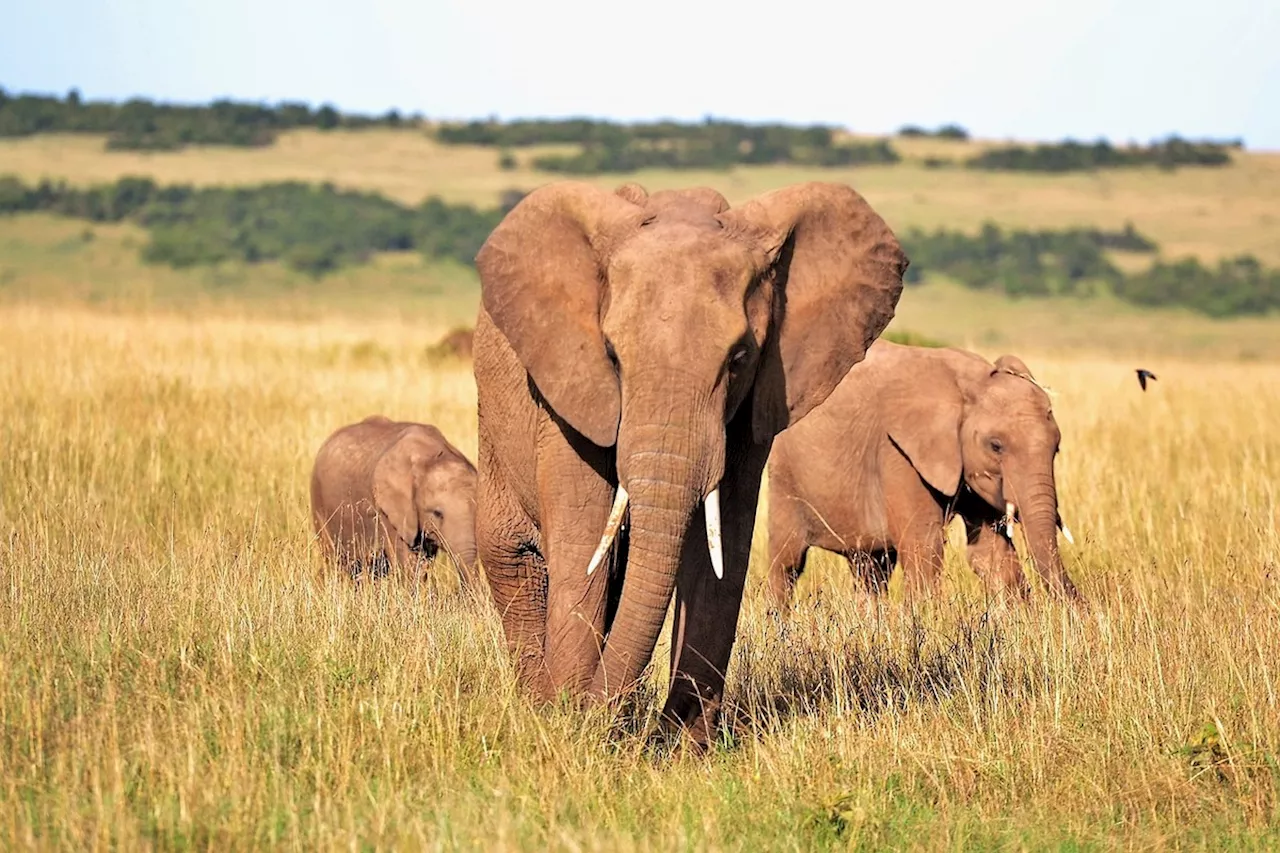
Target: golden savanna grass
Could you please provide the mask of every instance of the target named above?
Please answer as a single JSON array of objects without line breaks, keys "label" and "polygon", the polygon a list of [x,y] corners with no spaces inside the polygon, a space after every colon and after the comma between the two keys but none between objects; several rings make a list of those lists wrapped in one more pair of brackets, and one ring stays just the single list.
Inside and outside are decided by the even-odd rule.
[{"label": "golden savanna grass", "polygon": [[0,306],[0,770],[0,849],[291,849],[953,849],[1264,849],[1280,842],[1280,517],[1280,365],[1165,358],[1148,393],[1139,391],[1128,359],[1020,351],[1052,390],[1064,440],[1059,466],[1063,513],[1078,541],[1064,555],[1093,607],[1081,615],[1038,599],[1026,607],[989,612],[973,577],[951,558],[943,598],[913,614],[892,602],[876,615],[854,609],[846,574],[829,558],[805,575],[794,620],[779,625],[764,613],[758,538],[722,737],[702,758],[645,745],[665,674],[665,638],[641,706],[615,719],[529,705],[515,692],[491,606],[456,596],[449,574],[420,588],[389,582],[358,590],[325,574],[309,535],[306,482],[315,449],[332,428],[376,411],[435,423],[475,457],[474,384],[467,363],[432,360],[425,350],[448,327],[410,318],[319,316],[300,321],[250,315],[106,311],[28,300]]},{"label": "golden savanna grass", "polygon": [[[1006,227],[1055,228],[1084,225],[1119,229],[1127,220],[1158,241],[1167,257],[1194,255],[1208,261],[1248,252],[1273,265],[1280,265],[1280,214],[1275,206],[1280,189],[1280,152],[1232,152],[1237,162],[1227,168],[1185,168],[1169,174],[1153,168],[1053,175],[973,172],[962,168],[928,169],[922,165],[926,157],[958,161],[993,143],[894,139],[906,161],[893,166],[826,169],[788,166],[739,168],[723,171],[646,170],[629,176],[652,190],[701,184],[716,187],[734,204],[781,185],[807,180],[830,180],[852,183],[896,229],[945,227],[973,231],[988,219]],[[372,190],[414,205],[432,193],[452,201],[492,206],[508,188],[530,189],[557,177],[531,170],[529,160],[545,149],[518,149],[518,169],[499,170],[497,149],[438,145],[422,130],[373,129],[356,131],[296,131],[282,134],[275,145],[261,149],[208,148],[174,153],[106,152],[101,137],[52,135],[0,140],[0,173],[13,173],[30,182],[46,176],[79,184],[110,181],[127,174],[149,175],[159,182],[238,185],[290,179]],[[586,179],[610,189],[624,180],[614,174]]]},{"label": "golden savanna grass", "polygon": [[[471,457],[476,455],[475,388],[468,363],[436,358],[429,349],[450,327],[474,320],[478,288],[471,270],[398,254],[315,281],[272,264],[177,271],[138,262],[143,230],[27,215],[0,225],[0,849],[798,849],[1268,849],[1280,844],[1280,340],[1274,318],[1211,321],[1180,311],[1143,311],[1108,300],[1009,300],[936,281],[905,291],[892,326],[984,352],[1019,354],[1052,390],[1064,440],[1059,469],[1063,515],[1077,537],[1065,560],[1093,606],[1080,614],[1038,599],[1026,607],[992,611],[952,548],[943,597],[911,614],[894,599],[876,614],[855,609],[847,572],[830,556],[811,561],[792,621],[771,620],[761,597],[763,533],[757,541],[722,733],[710,755],[698,758],[646,743],[667,674],[665,636],[639,706],[611,717],[529,705],[515,690],[492,605],[456,595],[450,571],[418,588],[394,581],[357,590],[325,570],[310,536],[306,488],[313,453],[333,428],[374,412],[435,423]],[[922,167],[923,157],[961,158],[984,145],[900,139],[904,165],[814,172],[787,167],[631,175],[650,188],[709,183],[734,200],[807,178],[851,182],[899,231],[915,226],[975,229],[987,218],[1012,227],[1134,226],[1160,240],[1165,256],[1253,254],[1280,265],[1280,154],[1243,153],[1230,169],[1141,170],[1067,176],[993,175]],[[145,173],[164,183],[241,184],[292,178],[374,190],[413,204],[430,194],[484,205],[549,179],[526,168],[500,172],[495,150],[439,147],[419,131],[288,132],[270,149],[107,154],[98,138],[44,136],[0,142],[0,172],[86,183]],[[1132,371],[1140,365],[1160,376],[1144,395]]]}]

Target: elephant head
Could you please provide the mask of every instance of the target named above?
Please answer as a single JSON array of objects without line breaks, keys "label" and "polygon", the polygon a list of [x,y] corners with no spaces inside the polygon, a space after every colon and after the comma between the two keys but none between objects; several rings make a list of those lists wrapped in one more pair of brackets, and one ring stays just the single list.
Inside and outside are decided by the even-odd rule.
[{"label": "elephant head", "polygon": [[475,496],[477,472],[469,462],[434,437],[421,440],[410,437],[401,440],[379,459],[373,471],[373,500],[395,551],[412,551],[430,560],[442,549],[453,559],[464,586],[473,582],[477,572],[477,550],[475,532]]},{"label": "elephant head", "polygon": [[890,229],[851,187],[829,183],[807,183],[773,191],[732,210],[720,193],[705,188],[649,194],[635,183],[607,192],[584,183],[565,181],[544,186],[525,197],[492,233],[477,256],[483,307],[525,367],[535,391],[562,430],[571,430],[616,453],[617,498],[596,557],[580,570],[592,570],[607,550],[626,509],[630,515],[629,555],[620,601],[592,687],[593,693],[611,695],[635,682],[649,660],[671,598],[686,536],[695,512],[703,506],[713,570],[722,574],[719,487],[725,472],[728,423],[742,417],[742,433],[763,444],[825,399],[893,317],[907,260]]},{"label": "elephant head", "polygon": [[1064,529],[1059,516],[1054,466],[1061,439],[1049,396],[1020,359],[1010,355],[1001,356],[993,365],[971,353],[955,352],[953,358],[938,360],[912,376],[910,396],[890,414],[889,436],[931,488],[950,498],[965,486],[1002,515],[1007,535],[1015,518],[1023,524],[1032,561],[1052,592],[1076,597],[1077,591],[1063,568],[1057,540],[1057,529]]}]

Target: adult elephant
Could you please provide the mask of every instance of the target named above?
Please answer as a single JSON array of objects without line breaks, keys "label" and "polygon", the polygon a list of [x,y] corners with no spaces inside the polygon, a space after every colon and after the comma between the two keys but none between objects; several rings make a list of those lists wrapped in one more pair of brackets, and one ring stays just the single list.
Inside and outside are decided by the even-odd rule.
[{"label": "adult elephant", "polygon": [[1015,518],[1023,524],[1032,561],[1052,594],[1078,599],[1076,588],[1063,567],[1057,541],[1059,517],[1054,465],[1061,438],[1049,397],[1020,359],[1006,354],[993,363],[972,352],[951,348],[912,347],[879,340],[808,419],[777,437],[769,463],[769,585],[772,604],[786,610],[810,546],[842,553],[870,592],[882,593],[900,555],[909,593],[916,594],[936,587],[942,568],[946,524],[958,513],[965,523],[970,564],[998,594],[1030,592],[1011,538]]},{"label": "adult elephant", "polygon": [[853,189],[835,183],[804,183],[762,195],[735,209],[708,187],[653,193],[629,183],[613,193],[570,180],[537,188],[508,213],[477,254],[483,296],[473,343],[479,419],[477,544],[522,684],[543,698],[562,690],[597,702],[633,688],[649,661],[674,590],[676,599],[671,658],[672,679],[662,718],[705,745],[717,718],[743,593],[760,481],[774,434],[798,421],[826,397],[893,317],[907,260],[890,228]]}]

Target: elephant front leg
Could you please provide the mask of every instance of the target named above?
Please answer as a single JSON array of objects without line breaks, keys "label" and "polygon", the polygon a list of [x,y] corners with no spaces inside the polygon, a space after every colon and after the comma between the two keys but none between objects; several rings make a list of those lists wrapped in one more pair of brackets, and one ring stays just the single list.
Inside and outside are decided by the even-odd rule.
[{"label": "elephant front leg", "polygon": [[967,557],[971,567],[983,582],[989,592],[1003,601],[1011,597],[1026,599],[1030,593],[1030,587],[1024,574],[1014,545],[1004,533],[995,527],[998,522],[986,521],[964,517],[967,542]]},{"label": "elephant front leg", "polygon": [[893,549],[881,549],[872,551],[852,551],[845,554],[855,586],[866,597],[880,599],[887,593],[892,574],[897,562],[897,552]]},{"label": "elephant front leg", "polygon": [[544,546],[549,570],[546,657],[551,690],[579,697],[588,689],[602,655],[611,580],[618,573],[621,562],[617,558],[622,543],[617,540],[610,553],[589,577],[586,570],[601,540],[617,488],[604,474],[614,471],[610,455],[578,436],[561,432],[552,422],[540,443],[541,451],[538,484]]},{"label": "elephant front leg", "polygon": [[768,551],[769,557],[768,580],[768,596],[771,609],[780,615],[789,613],[796,584],[804,570],[809,547],[801,521],[792,510],[793,502],[785,499],[778,499],[776,506],[772,494],[768,511]]},{"label": "elephant front leg", "polygon": [[745,587],[761,479],[771,444],[761,445],[751,443],[749,419],[738,418],[731,426],[724,478],[721,484],[722,528],[724,576],[721,580],[713,573],[705,531],[705,508],[695,513],[689,533],[686,537],[677,582],[675,618],[672,626],[670,690],[662,715],[667,724],[682,728],[697,746],[704,749],[709,743],[718,720]]},{"label": "elephant front leg", "polygon": [[478,503],[476,526],[478,551],[496,608],[500,616],[508,648],[514,662],[518,684],[536,699],[546,699],[550,696],[549,679],[545,657],[547,602],[547,567],[539,550],[537,529],[501,490],[493,489],[483,494]]}]

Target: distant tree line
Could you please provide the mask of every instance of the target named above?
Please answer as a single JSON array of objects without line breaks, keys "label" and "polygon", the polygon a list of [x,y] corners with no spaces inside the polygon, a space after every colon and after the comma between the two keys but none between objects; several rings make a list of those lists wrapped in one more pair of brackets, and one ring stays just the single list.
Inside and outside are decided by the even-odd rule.
[{"label": "distant tree line", "polygon": [[343,114],[327,104],[315,110],[305,103],[284,103],[274,106],[218,99],[208,105],[173,105],[137,98],[120,103],[84,100],[74,88],[65,98],[49,95],[27,94],[10,95],[0,88],[0,137],[14,137],[48,133],[80,133],[107,134],[107,150],[177,150],[190,145],[265,146],[273,143],[279,131],[307,127],[323,129],[381,126],[396,127],[408,121],[394,110],[377,117]]},{"label": "distant tree line", "polygon": [[[494,226],[525,194],[519,190],[506,191],[497,207],[481,209],[430,198],[416,206],[403,205],[377,194],[292,182],[243,187],[160,186],[147,177],[124,177],[114,183],[82,188],[45,180],[31,187],[12,177],[0,177],[0,215],[41,211],[98,222],[135,222],[150,233],[141,255],[145,261],[183,267],[233,260],[248,263],[277,261],[316,277],[384,251],[412,251],[469,265]],[[906,282],[913,286],[927,274],[942,274],[972,289],[999,291],[1013,296],[1086,295],[1103,288],[1132,303],[1153,306],[1183,306],[1216,317],[1280,311],[1280,270],[1266,268],[1252,256],[1241,256],[1209,267],[1193,259],[1154,263],[1142,273],[1126,274],[1107,258],[1108,250],[1154,254],[1158,245],[1127,223],[1123,229],[1008,230],[987,223],[976,235],[947,230],[905,232],[901,239],[911,260]]]},{"label": "distant tree line", "polygon": [[1226,166],[1232,161],[1228,149],[1244,147],[1242,141],[1189,141],[1174,135],[1145,146],[1117,147],[1102,139],[1089,144],[1068,140],[1058,143],[1002,147],[990,149],[965,161],[967,168],[984,170],[1058,172],[1085,171],[1153,165],[1163,169],[1174,169],[1181,166]]},{"label": "distant tree line", "polygon": [[[541,171],[564,174],[626,173],[648,168],[683,169],[715,169],[735,166],[785,163],[819,167],[898,163],[902,158],[887,140],[851,142],[839,140],[842,128],[828,125],[755,124],[707,118],[701,122],[660,121],[629,123],[574,118],[500,121],[492,119],[441,125],[433,133],[443,144],[488,146],[501,149],[500,164],[506,170],[518,165],[510,149],[540,145],[569,144],[581,147],[576,153],[535,156],[530,165]],[[0,138],[50,133],[105,133],[107,150],[178,150],[191,145],[270,146],[280,131],[297,128],[331,129],[420,125],[422,116],[403,117],[396,109],[379,116],[343,114],[328,104],[315,109],[304,103],[262,104],[219,99],[207,105],[180,105],[135,98],[123,102],[85,101],[74,88],[63,98],[47,94],[10,94],[0,87]],[[985,170],[1063,172],[1154,165],[1168,170],[1182,166],[1224,166],[1232,161],[1228,150],[1243,148],[1242,141],[1185,140],[1175,135],[1145,146],[1117,147],[1102,139],[1090,144],[1073,141],[993,148],[965,161],[966,167]],[[898,136],[966,140],[969,132],[955,123],[930,131],[914,124],[902,127]],[[939,168],[947,163],[934,157],[926,165]]]},{"label": "distant tree line", "polygon": [[1090,295],[1101,285],[1121,299],[1137,305],[1185,307],[1215,317],[1264,314],[1280,309],[1280,269],[1266,269],[1255,257],[1244,255],[1208,267],[1193,257],[1170,263],[1158,261],[1142,272],[1127,274],[1108,259],[1106,250],[1153,253],[1158,249],[1156,243],[1127,224],[1122,230],[1074,229],[1059,231],[1005,231],[988,222],[976,236],[942,229],[929,233],[914,229],[903,234],[902,241],[911,262],[906,275],[908,285],[919,283],[926,273],[940,273],[972,289],[997,291],[1013,296]]},{"label": "distant tree line", "polygon": [[640,169],[720,169],[734,166],[787,163],[822,167],[898,162],[901,158],[886,140],[855,143],[837,141],[838,128],[823,125],[801,126],[747,123],[709,119],[701,123],[661,122],[627,124],[586,119],[553,120],[475,121],[459,125],[447,125],[436,129],[436,138],[445,144],[490,146],[502,149],[502,166],[509,169],[515,162],[508,149],[551,144],[576,144],[581,150],[571,153],[536,156],[529,165],[543,172],[578,175],[634,172]]},{"label": "distant tree line", "polygon": [[968,131],[960,125],[952,123],[941,126],[934,131],[930,131],[918,125],[905,125],[899,129],[898,135],[907,138],[934,138],[964,141],[970,138]]},{"label": "distant tree line", "polygon": [[145,261],[183,267],[237,260],[249,263],[278,260],[299,271],[318,276],[343,266],[364,262],[377,252],[417,250],[430,257],[452,259],[470,266],[483,241],[523,193],[507,193],[501,206],[490,209],[448,204],[434,197],[413,208],[375,194],[293,182],[234,188],[195,188],[189,185],[159,186],[149,178],[125,177],[114,183],[81,189],[47,181],[30,187],[11,177],[0,177],[0,214],[42,211],[99,222],[133,221],[147,229],[151,238],[141,251]]},{"label": "distant tree line", "polygon": [[647,144],[633,141],[619,146],[596,144],[585,146],[580,152],[565,155],[553,154],[532,158],[531,165],[537,170],[550,173],[582,175],[631,173],[643,169],[727,169],[737,165],[790,164],[820,167],[834,167],[868,164],[892,164],[902,159],[886,141],[880,140],[867,143],[848,143],[819,147],[787,144],[766,140],[756,142],[720,141],[695,141],[666,145]]}]

